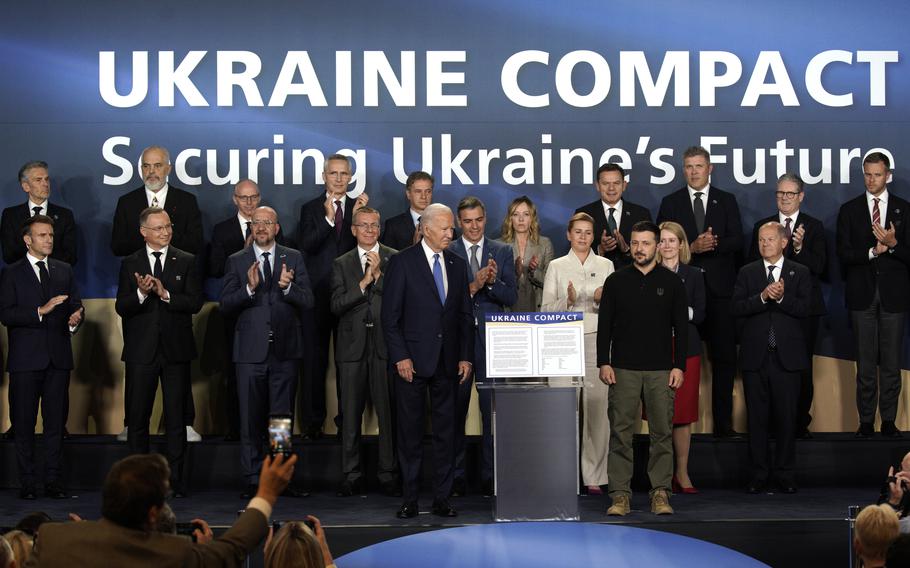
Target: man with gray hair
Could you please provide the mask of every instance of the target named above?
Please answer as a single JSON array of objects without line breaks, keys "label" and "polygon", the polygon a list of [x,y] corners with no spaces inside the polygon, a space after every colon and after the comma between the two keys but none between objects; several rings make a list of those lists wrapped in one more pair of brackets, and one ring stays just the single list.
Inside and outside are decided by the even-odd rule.
[{"label": "man with gray hair", "polygon": [[808,267],[811,277],[811,293],[808,317],[802,320],[809,364],[801,374],[796,427],[797,438],[811,438],[808,426],[811,421],[810,409],[813,397],[813,384],[812,361],[821,317],[827,312],[819,281],[827,271],[827,247],[824,227],[821,221],[805,213],[800,207],[805,197],[803,180],[796,173],[784,173],[777,181],[775,193],[778,212],[754,224],[748,260],[753,261],[761,258],[758,245],[759,228],[770,222],[779,222],[787,232],[788,244],[784,251],[784,257]]},{"label": "man with gray hair", "polygon": [[772,429],[776,432],[776,454],[773,462],[775,470],[774,478],[783,493],[795,493],[797,489],[795,477],[795,426],[800,374],[808,365],[802,321],[809,312],[811,277],[806,267],[785,257],[784,253],[789,241],[785,226],[776,221],[763,224],[758,233],[758,247],[761,258],[742,267],[738,274],[733,293],[731,312],[741,323],[741,348],[739,356],[742,370],[748,421],[750,454],[753,470],[747,491],[752,494],[763,492],[772,479],[768,432]]},{"label": "man with gray hair", "polygon": [[421,241],[391,257],[386,271],[381,320],[389,361],[394,364],[396,375],[393,379],[396,393],[398,455],[402,473],[404,502],[396,514],[398,518],[414,518],[417,514],[426,400],[429,391],[432,421],[435,464],[433,515],[453,518],[457,513],[448,502],[454,476],[455,406],[457,385],[471,379],[474,354],[473,315],[466,262],[448,249],[453,236],[454,214],[443,204],[431,204],[424,211],[420,221],[423,237]]},{"label": "man with gray hair", "polygon": [[[156,207],[164,210],[169,217],[172,228],[171,244],[182,251],[196,255],[201,253],[203,246],[201,214],[194,195],[169,184],[168,176],[172,168],[168,151],[162,146],[153,145],[143,150],[141,157],[141,175],[144,185],[120,197],[116,207],[112,228],[111,249],[115,256],[125,257],[134,253],[145,246],[137,221],[143,210],[149,207]],[[198,441],[202,438],[193,428],[195,412],[191,388],[188,381],[184,404],[185,414],[184,418],[188,441]],[[124,429],[117,439],[126,440],[128,431]],[[126,410],[124,424],[125,426],[129,417]]]},{"label": "man with gray hair", "polygon": [[[308,348],[302,367],[301,387],[303,391],[300,423],[305,437],[316,438],[320,436],[326,416],[325,395],[325,382],[328,363],[330,338],[337,333],[338,318],[330,311],[332,265],[335,258],[354,248],[356,242],[350,228],[354,212],[367,205],[369,198],[365,192],[352,199],[346,195],[353,176],[349,157],[339,154],[332,154],[325,159],[322,175],[326,191],[303,205],[300,212],[297,243],[304,254],[315,300],[314,308],[303,319]],[[341,412],[335,417],[335,425],[341,430],[342,419]],[[340,400],[340,383],[336,382],[336,395]]]}]

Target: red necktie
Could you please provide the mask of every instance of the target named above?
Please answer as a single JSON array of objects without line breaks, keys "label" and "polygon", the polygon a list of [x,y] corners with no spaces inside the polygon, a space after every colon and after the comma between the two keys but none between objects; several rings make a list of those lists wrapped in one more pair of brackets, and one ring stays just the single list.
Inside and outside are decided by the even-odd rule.
[{"label": "red necktie", "polygon": [[872,220],[873,224],[881,226],[881,219],[879,205],[880,198],[873,198]]}]

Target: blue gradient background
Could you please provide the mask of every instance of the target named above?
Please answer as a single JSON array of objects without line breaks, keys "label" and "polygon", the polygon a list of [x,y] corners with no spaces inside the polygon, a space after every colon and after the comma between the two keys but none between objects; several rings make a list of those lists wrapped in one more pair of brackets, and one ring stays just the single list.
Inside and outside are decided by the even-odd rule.
[{"label": "blue gradient background", "polygon": [[[906,139],[908,75],[905,61],[887,66],[887,107],[869,107],[869,66],[833,64],[823,78],[830,93],[854,92],[854,107],[827,108],[811,100],[803,84],[805,66],[816,53],[831,49],[905,51],[910,4],[891,2],[806,1],[605,2],[465,1],[444,4],[399,1],[327,3],[222,1],[141,3],[104,1],[85,3],[32,2],[10,5],[0,25],[0,122],[3,128],[0,157],[2,205],[12,205],[24,198],[14,174],[27,159],[44,159],[51,163],[52,200],[73,209],[79,224],[78,277],[86,297],[113,297],[119,262],[109,252],[110,224],[117,197],[141,184],[138,177],[121,186],[104,186],[102,176],[120,174],[100,155],[103,142],[114,135],[131,137],[130,161],[148,144],[163,144],[175,155],[187,147],[219,150],[220,173],[227,169],[227,148],[241,148],[243,171],[247,148],[273,148],[272,135],[283,134],[287,164],[291,148],[317,148],[328,154],[339,148],[366,149],[367,191],[387,218],[405,208],[402,187],[392,174],[392,137],[405,136],[406,169],[419,168],[421,136],[435,139],[434,174],[439,175],[439,133],[452,133],[455,148],[474,149],[464,165],[476,184],[437,185],[436,200],[452,204],[466,194],[477,194],[489,205],[489,235],[496,235],[509,200],[526,193],[538,203],[544,228],[561,254],[567,250],[562,227],[572,209],[597,197],[576,164],[570,185],[560,185],[556,163],[553,185],[509,186],[500,181],[505,159],[493,163],[490,185],[477,186],[477,148],[526,148],[539,158],[541,148],[587,148],[596,157],[609,147],[624,148],[634,157],[628,198],[656,210],[662,196],[682,185],[681,172],[671,184],[651,186],[648,155],[634,155],[639,136],[651,136],[649,148],[670,147],[678,153],[704,135],[730,137],[724,152],[731,160],[733,147],[744,148],[746,173],[754,170],[754,148],[772,148],[776,140],[786,138],[790,147],[810,149],[812,172],[818,172],[820,149],[888,147],[898,161],[892,192],[909,197],[901,165],[910,150]],[[330,106],[313,109],[305,97],[291,97],[283,108],[250,108],[237,88],[232,108],[215,107],[215,51],[246,50],[258,53],[264,65],[258,82],[266,104],[287,50],[308,50]],[[655,78],[666,50],[690,52],[690,108],[672,107],[672,85],[663,107],[646,108],[639,90],[635,109],[619,106],[619,51],[644,50]],[[394,64],[401,50],[417,51],[417,106],[397,109],[383,92],[378,108],[363,108],[361,53],[366,50],[383,50]],[[574,108],[559,100],[553,81],[557,62],[566,52],[583,49],[601,53],[611,65],[612,85],[608,100],[591,109]],[[175,108],[157,107],[157,51],[174,50],[178,62],[190,49],[210,52],[191,76],[212,107],[190,108],[178,93]],[[136,108],[116,109],[103,102],[98,89],[98,51],[117,51],[119,93],[129,89],[132,50],[151,51],[149,97]],[[763,97],[754,109],[739,106],[756,58],[761,50],[780,50],[802,105],[785,109],[776,97]],[[445,67],[466,74],[464,86],[447,86],[446,93],[468,95],[467,108],[426,108],[423,54],[428,50],[466,50],[467,62]],[[729,50],[743,61],[743,76],[735,86],[718,91],[716,107],[698,108],[698,51]],[[521,109],[501,93],[500,69],[509,56],[526,48],[550,52],[550,66],[529,65],[521,74],[521,84],[528,93],[551,92],[549,108]],[[288,166],[285,185],[274,187],[270,166],[259,170],[265,200],[279,209],[284,230],[294,234],[300,205],[322,192],[308,160],[303,185],[291,186]],[[819,348],[823,355],[853,356],[837,261],[832,262],[826,293],[830,312]],[[810,187],[803,208],[827,225],[833,260],[833,228],[839,204],[862,191],[861,168],[854,160],[850,183]],[[712,183],[737,193],[745,227],[774,210],[773,183],[747,187],[735,183],[730,164],[716,166]],[[202,160],[194,160],[189,173],[204,176],[203,185],[190,188],[199,198],[206,230],[232,213],[229,186],[215,187],[205,179]],[[334,108],[335,50],[353,51],[353,106]],[[575,71],[576,90],[585,93],[593,78],[583,65]],[[552,144],[540,144],[541,133],[552,134]],[[172,174],[172,184],[187,188]]]}]

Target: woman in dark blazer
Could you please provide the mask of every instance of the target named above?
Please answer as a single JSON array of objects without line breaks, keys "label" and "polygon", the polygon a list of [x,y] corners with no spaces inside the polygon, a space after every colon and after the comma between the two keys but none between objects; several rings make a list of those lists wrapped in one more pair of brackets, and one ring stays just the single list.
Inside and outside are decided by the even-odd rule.
[{"label": "woman in dark blazer", "polygon": [[658,248],[661,264],[678,275],[683,280],[687,292],[689,316],[686,365],[683,384],[677,391],[674,404],[673,431],[673,442],[676,464],[672,484],[674,493],[698,493],[688,476],[688,459],[691,435],[691,424],[698,421],[698,401],[702,342],[696,326],[704,320],[706,303],[704,276],[700,268],[688,265],[691,255],[686,234],[681,226],[673,221],[660,224],[661,234]]}]

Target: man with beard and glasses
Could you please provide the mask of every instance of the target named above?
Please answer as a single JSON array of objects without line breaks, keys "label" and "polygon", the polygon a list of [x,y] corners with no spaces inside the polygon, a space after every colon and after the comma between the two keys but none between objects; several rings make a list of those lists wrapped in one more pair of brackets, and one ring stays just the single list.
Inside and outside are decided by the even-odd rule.
[{"label": "man with beard and glasses", "polygon": [[604,283],[600,306],[597,336],[597,357],[601,380],[610,386],[608,410],[611,432],[608,462],[609,492],[613,502],[606,514],[624,516],[630,512],[631,484],[633,469],[633,430],[642,399],[647,409],[650,441],[648,472],[651,485],[650,499],[652,512],[659,515],[674,514],[668,501],[673,471],[672,423],[675,391],[683,382],[686,354],[688,309],[686,288],[678,276],[657,262],[656,255],[660,229],[651,221],[641,221],[633,226],[629,242],[633,263],[609,276]]},{"label": "man with beard and glasses", "polygon": [[[171,244],[182,251],[198,256],[203,248],[203,236],[201,216],[196,197],[192,194],[169,184],[168,176],[172,168],[168,151],[163,147],[154,145],[143,150],[141,157],[141,174],[144,185],[120,197],[116,207],[112,228],[111,250],[115,256],[125,257],[144,247],[144,241],[136,223],[143,210],[152,206],[166,211],[172,225]],[[191,384],[187,381],[184,396],[184,419],[187,441],[198,441],[202,438],[193,428],[195,413]],[[122,441],[127,440],[128,432],[126,427],[117,438]],[[125,411],[124,426],[128,423],[129,413],[128,407]]]}]

